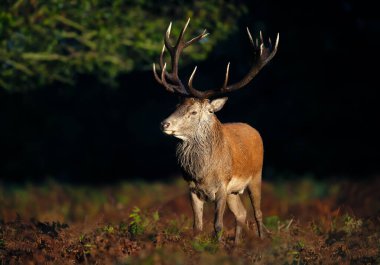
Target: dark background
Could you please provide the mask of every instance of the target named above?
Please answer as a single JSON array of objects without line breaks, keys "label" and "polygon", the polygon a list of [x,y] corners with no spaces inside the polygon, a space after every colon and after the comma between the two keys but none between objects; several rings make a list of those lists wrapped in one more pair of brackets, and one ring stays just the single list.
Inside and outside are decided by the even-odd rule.
[{"label": "dark background", "polygon": [[[245,89],[229,95],[228,103],[218,116],[222,122],[238,121],[247,122],[260,131],[264,140],[265,150],[265,163],[264,178],[281,175],[288,176],[310,174],[318,178],[340,177],[363,178],[374,176],[380,172],[378,150],[379,121],[378,102],[378,59],[380,21],[377,9],[363,1],[306,1],[302,2],[276,1],[249,1],[249,13],[237,22],[241,30],[217,46],[207,60],[199,65],[195,85],[205,89],[220,86],[223,81],[226,62],[231,61],[231,81],[239,80],[249,68],[251,60],[249,43],[244,27],[249,26],[255,35],[262,29],[265,36],[274,38],[276,33],[280,31],[280,42],[278,54]],[[0,178],[13,181],[40,180],[51,177],[67,181],[87,181],[102,182],[120,179],[137,178],[164,180],[178,172],[175,157],[175,140],[163,135],[159,129],[159,123],[174,110],[177,99],[168,93],[155,82],[151,70],[118,77],[120,88],[114,89],[100,83],[90,76],[81,76],[75,87],[58,84],[32,91],[20,93],[0,92]],[[183,77],[189,76],[192,67],[182,69]]]}]

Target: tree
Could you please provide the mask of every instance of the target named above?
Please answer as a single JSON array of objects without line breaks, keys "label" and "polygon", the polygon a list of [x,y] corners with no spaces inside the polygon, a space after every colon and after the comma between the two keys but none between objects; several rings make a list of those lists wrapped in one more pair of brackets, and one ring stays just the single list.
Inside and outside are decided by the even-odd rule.
[{"label": "tree", "polygon": [[217,42],[225,38],[235,30],[237,25],[236,21],[246,10],[245,6],[229,1],[221,0],[199,1],[174,1],[134,0],[24,0],[14,1],[8,0],[0,3],[0,87],[10,91],[21,91],[38,88],[56,82],[74,84],[78,75],[83,74],[89,74],[110,85],[116,85],[116,77],[121,74],[137,71],[145,70],[151,67],[152,62],[157,60],[163,44],[163,35],[170,21],[174,22],[172,34],[176,36],[188,17],[192,18],[187,36],[198,34],[205,28],[211,32],[211,37],[203,40],[202,44],[189,47],[184,59],[184,65],[189,60],[201,60],[205,58]]}]

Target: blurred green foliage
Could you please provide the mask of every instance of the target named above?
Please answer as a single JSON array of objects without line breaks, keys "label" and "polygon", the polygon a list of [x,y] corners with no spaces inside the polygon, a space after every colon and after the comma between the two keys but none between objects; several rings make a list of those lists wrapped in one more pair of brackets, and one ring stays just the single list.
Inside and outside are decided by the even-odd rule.
[{"label": "blurred green foliage", "polygon": [[144,222],[142,217],[140,213],[141,210],[137,207],[135,207],[129,217],[132,219],[129,225],[129,230],[133,237],[134,236],[135,236],[143,234],[147,225],[147,223],[146,221]]},{"label": "blurred green foliage", "polygon": [[143,234],[148,231],[154,230],[156,226],[156,224],[160,219],[158,211],[154,211],[152,214],[148,214],[144,212],[141,211],[139,207],[135,206],[129,216],[130,221],[129,223],[128,230],[133,238],[134,237],[135,237]]},{"label": "blurred green foliage", "polygon": [[219,248],[219,244],[217,238],[203,235],[197,237],[191,242],[193,247],[195,251],[200,252],[205,252],[213,253],[213,254],[217,252]]},{"label": "blurred green foliage", "polygon": [[0,2],[0,87],[13,91],[21,91],[41,87],[56,81],[70,84],[74,84],[78,74],[89,74],[110,85],[117,85],[115,79],[118,75],[136,70],[144,70],[150,68],[153,61],[157,60],[163,44],[163,35],[170,21],[174,22],[172,35],[176,36],[188,17],[193,18],[186,37],[198,34],[205,28],[212,32],[211,38],[204,39],[202,43],[188,48],[188,52],[184,56],[184,64],[189,60],[201,60],[205,58],[217,42],[225,38],[236,29],[237,19],[246,12],[245,5],[226,0],[191,1],[115,0],[111,1],[99,0],[21,0],[15,1],[9,0]]},{"label": "blurred green foliage", "polygon": [[280,222],[280,218],[278,216],[274,215],[272,216],[268,216],[264,218],[264,223],[266,227],[267,228],[271,230],[276,230],[278,227]]}]

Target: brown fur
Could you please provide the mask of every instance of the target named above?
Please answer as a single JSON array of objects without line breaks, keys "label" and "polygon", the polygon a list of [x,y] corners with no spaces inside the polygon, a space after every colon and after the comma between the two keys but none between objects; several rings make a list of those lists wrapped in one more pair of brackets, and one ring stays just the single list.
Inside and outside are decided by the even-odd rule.
[{"label": "brown fur", "polygon": [[194,214],[194,228],[202,231],[202,218],[203,202],[207,200],[216,202],[216,212],[215,229],[218,236],[223,228],[223,215],[226,202],[237,219],[236,235],[237,243],[241,228],[245,224],[246,212],[237,193],[241,193],[248,187],[258,227],[258,234],[262,237],[262,216],[260,208],[261,192],[261,177],[263,161],[263,144],[259,133],[246,123],[230,123],[222,124],[213,113],[222,107],[226,99],[212,101],[190,98],[181,103],[175,112],[163,122],[170,125],[163,131],[182,139],[177,148],[177,155],[179,163],[184,172],[184,177],[189,183]]}]

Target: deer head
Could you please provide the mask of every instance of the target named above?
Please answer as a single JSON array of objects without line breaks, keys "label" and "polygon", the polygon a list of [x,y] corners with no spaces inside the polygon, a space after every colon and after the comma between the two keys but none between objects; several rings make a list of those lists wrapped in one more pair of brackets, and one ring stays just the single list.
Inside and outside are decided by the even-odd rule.
[{"label": "deer head", "polygon": [[200,99],[192,97],[182,99],[181,103],[177,105],[177,109],[167,118],[161,123],[161,128],[164,133],[171,135],[183,140],[187,140],[194,137],[197,133],[200,134],[200,129],[204,130],[208,128],[215,121],[215,117],[214,113],[220,110],[223,106],[227,100],[227,97],[216,99],[211,101],[208,99]]},{"label": "deer head", "polygon": [[[253,47],[253,52],[255,56],[255,61],[253,65],[246,75],[238,82],[228,85],[229,75],[230,63],[227,64],[223,86],[217,89],[203,90],[198,90],[193,87],[193,81],[197,68],[195,67],[186,86],[180,79],[178,73],[180,55],[185,48],[209,35],[205,30],[199,35],[188,41],[183,40],[185,33],[190,21],[190,17],[181,31],[175,45],[171,45],[170,34],[172,23],[170,23],[164,38],[164,43],[159,62],[161,73],[157,74],[155,62],[153,65],[153,71],[156,81],[164,86],[167,91],[171,93],[180,95],[181,101],[174,113],[161,123],[161,128],[164,133],[174,136],[183,140],[188,139],[195,134],[200,127],[207,125],[215,121],[216,117],[214,113],[220,110],[226,102],[226,97],[214,99],[210,101],[210,98],[218,97],[241,88],[248,84],[269,61],[273,58],[277,51],[279,40],[279,33],[273,48],[269,37],[269,48],[264,45],[262,33],[260,31],[260,41],[257,39],[254,41],[248,28],[247,29],[248,36]],[[164,61],[164,57],[165,49],[168,50],[171,60],[171,72],[167,72],[167,65]]]}]

